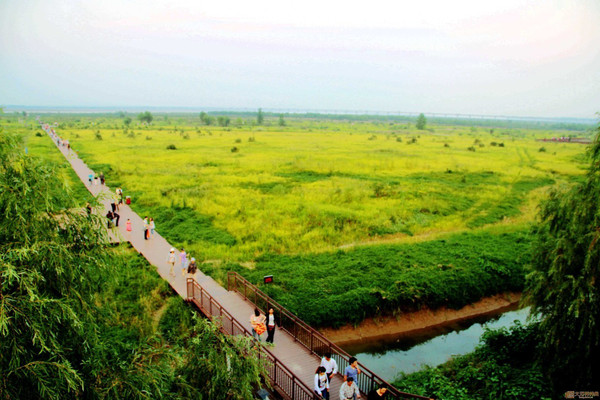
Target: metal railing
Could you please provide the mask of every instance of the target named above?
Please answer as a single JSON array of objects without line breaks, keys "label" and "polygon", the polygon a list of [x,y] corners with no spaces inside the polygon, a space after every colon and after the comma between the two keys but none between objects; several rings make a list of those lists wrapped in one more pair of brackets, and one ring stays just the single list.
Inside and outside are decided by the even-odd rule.
[{"label": "metal railing", "polygon": [[[227,282],[228,290],[234,290],[256,306],[260,310],[266,314],[269,308],[273,308],[275,313],[277,326],[285,330],[312,353],[321,358],[326,352],[331,353],[331,357],[337,361],[339,373],[342,373],[349,364],[350,355],[302,320],[279,304],[236,272],[229,271]],[[394,399],[431,399],[428,397],[402,392],[398,390],[364,366],[359,363],[359,367],[362,373],[358,375],[356,384],[362,393],[368,393],[379,385],[383,383],[389,387],[388,396]]]},{"label": "metal railing", "polygon": [[[279,393],[291,400],[313,400],[315,396],[312,390],[308,387],[276,357],[268,350],[261,345],[258,353],[259,359],[266,360],[265,365],[266,371],[274,386],[278,389]],[[228,312],[203,288],[192,278],[187,278],[187,300],[192,302],[208,317],[212,320],[216,319],[220,320],[221,330],[225,333],[231,335],[243,335],[252,337],[251,332],[247,329]]]}]

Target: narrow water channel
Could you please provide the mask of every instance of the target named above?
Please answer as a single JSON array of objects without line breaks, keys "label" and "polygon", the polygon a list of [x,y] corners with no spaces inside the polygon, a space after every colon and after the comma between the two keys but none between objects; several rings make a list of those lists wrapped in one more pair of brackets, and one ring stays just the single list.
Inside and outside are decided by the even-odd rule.
[{"label": "narrow water channel", "polygon": [[479,343],[480,338],[484,331],[484,327],[492,328],[509,327],[516,320],[526,324],[526,319],[529,314],[529,308],[517,310],[503,310],[498,313],[454,324],[441,328],[434,328],[418,335],[407,337],[392,337],[342,346],[349,354],[353,355],[364,365],[387,381],[393,381],[400,372],[410,373],[419,370],[425,365],[436,366],[445,362],[455,355],[460,355],[472,352]]}]

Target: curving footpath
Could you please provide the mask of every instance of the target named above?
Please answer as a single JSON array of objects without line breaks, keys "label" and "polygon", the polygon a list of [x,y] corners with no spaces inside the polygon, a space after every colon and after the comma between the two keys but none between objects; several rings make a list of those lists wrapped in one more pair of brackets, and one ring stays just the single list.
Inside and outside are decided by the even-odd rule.
[{"label": "curving footpath", "polygon": [[[189,300],[186,278],[182,273],[179,264],[179,252],[176,248],[175,276],[170,275],[170,267],[167,263],[167,258],[170,250],[173,246],[156,231],[153,239],[145,240],[143,236],[143,219],[127,205],[123,203],[118,212],[120,216],[119,226],[111,234],[113,241],[128,241],[151,264],[155,266],[160,276],[169,282],[170,286],[184,299]],[[274,339],[275,346],[264,350],[276,358],[287,370],[295,375],[294,380],[299,380],[304,388],[303,396],[284,396],[296,398],[305,398],[306,390],[312,391],[314,384],[314,373],[320,362],[319,358],[311,353],[291,335],[282,329],[277,329]],[[234,318],[248,330],[251,330],[249,319],[254,309],[254,305],[235,292],[226,290],[210,277],[198,271],[194,277],[197,284],[216,301]],[[76,174],[103,206],[104,210],[94,210],[103,216],[110,208],[110,199],[116,192],[105,185],[88,184],[88,174],[95,174],[76,154],[74,150],[58,144],[56,132],[49,125],[41,123],[41,127],[50,137],[59,150],[71,165]],[[337,375],[331,380],[330,399],[337,399],[342,380],[341,375]],[[132,232],[126,231],[126,220],[131,219]],[[156,221],[159,227],[161,221]],[[263,339],[267,336],[263,333]]]}]

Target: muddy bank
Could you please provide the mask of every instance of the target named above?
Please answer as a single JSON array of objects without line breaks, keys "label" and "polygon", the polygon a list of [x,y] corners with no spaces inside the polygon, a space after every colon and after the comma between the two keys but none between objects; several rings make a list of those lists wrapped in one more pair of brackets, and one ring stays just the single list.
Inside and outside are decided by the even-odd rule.
[{"label": "muddy bank", "polygon": [[421,333],[426,330],[467,320],[471,318],[480,317],[510,309],[514,309],[520,300],[522,293],[505,293],[486,298],[457,310],[444,308],[434,310],[426,309],[415,312],[403,314],[398,317],[390,317],[368,318],[359,325],[355,327],[351,325],[344,326],[338,329],[322,329],[321,332],[329,339],[339,345],[351,344],[360,341],[382,339],[392,336],[407,336]]}]

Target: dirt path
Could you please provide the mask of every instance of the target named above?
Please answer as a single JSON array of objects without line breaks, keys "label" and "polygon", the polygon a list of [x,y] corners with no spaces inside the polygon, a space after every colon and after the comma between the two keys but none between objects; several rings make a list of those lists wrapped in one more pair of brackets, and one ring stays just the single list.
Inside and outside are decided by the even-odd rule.
[{"label": "dirt path", "polygon": [[350,344],[358,341],[382,339],[386,337],[416,334],[425,330],[446,325],[497,312],[503,309],[513,307],[520,301],[521,293],[505,293],[486,298],[457,310],[443,308],[435,310],[423,309],[419,311],[405,314],[397,317],[375,318],[367,318],[358,326],[347,325],[338,329],[322,329],[321,332],[329,339],[339,345]]}]

